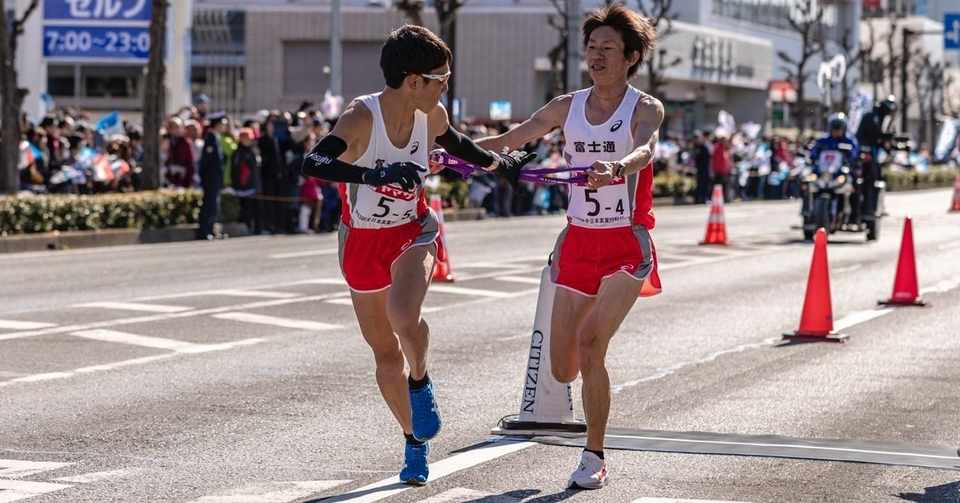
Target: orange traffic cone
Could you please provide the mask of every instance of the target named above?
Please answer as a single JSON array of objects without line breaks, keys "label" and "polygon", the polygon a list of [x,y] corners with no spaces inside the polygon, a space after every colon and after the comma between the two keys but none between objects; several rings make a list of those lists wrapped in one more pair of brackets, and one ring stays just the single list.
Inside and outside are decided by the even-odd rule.
[{"label": "orange traffic cone", "polygon": [[714,186],[713,194],[711,200],[711,207],[704,239],[699,245],[727,245],[727,239],[723,206],[723,187],[719,184]]},{"label": "orange traffic cone", "polygon": [[911,217],[907,217],[905,221],[895,280],[891,298],[885,301],[877,301],[880,305],[903,306],[924,306],[925,304],[919,297],[918,280],[916,266]]},{"label": "orange traffic cone", "polygon": [[433,275],[433,281],[444,282],[453,282],[454,278],[445,243],[445,230],[442,207],[442,202],[439,195],[433,195],[430,199],[430,206],[437,215],[439,230],[439,235],[437,239],[437,253]]},{"label": "orange traffic cone", "polygon": [[811,264],[799,328],[794,333],[782,335],[784,339],[799,341],[820,341],[843,342],[847,335],[834,332],[833,327],[832,304],[829,277],[829,270],[827,254],[827,241],[825,229],[819,228],[815,237],[814,251]]},{"label": "orange traffic cone", "polygon": [[955,180],[953,198],[950,210],[950,212],[960,212],[960,174],[958,174]]}]

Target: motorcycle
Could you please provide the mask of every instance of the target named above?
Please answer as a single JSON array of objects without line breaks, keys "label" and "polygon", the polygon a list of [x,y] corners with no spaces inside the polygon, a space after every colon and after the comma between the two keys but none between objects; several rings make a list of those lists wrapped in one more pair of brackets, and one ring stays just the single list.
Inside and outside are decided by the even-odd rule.
[{"label": "motorcycle", "polygon": [[821,154],[819,175],[809,168],[805,169],[802,177],[801,189],[803,225],[803,232],[805,240],[811,240],[817,229],[822,228],[831,234],[841,230],[850,230],[854,222],[851,200],[856,190],[857,178],[839,151],[826,151]]}]

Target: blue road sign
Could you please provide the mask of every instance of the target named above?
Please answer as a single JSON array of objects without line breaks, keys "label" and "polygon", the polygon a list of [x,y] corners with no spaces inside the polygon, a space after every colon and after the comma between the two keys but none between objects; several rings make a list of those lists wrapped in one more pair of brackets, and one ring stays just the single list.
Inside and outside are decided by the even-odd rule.
[{"label": "blue road sign", "polygon": [[960,12],[953,13],[944,13],[944,50],[960,50]]}]

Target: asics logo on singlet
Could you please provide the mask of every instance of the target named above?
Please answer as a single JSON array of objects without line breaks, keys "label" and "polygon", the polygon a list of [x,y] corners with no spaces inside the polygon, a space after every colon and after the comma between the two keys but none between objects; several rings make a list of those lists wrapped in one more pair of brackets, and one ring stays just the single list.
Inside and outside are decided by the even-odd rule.
[{"label": "asics logo on singlet", "polygon": [[415,154],[419,149],[420,147],[420,143],[419,141],[415,141],[413,144],[411,149],[410,152],[411,155]]},{"label": "asics logo on singlet", "polygon": [[618,120],[611,126],[610,130],[611,132],[615,132],[620,129],[621,125],[622,127],[623,122],[622,120]]}]

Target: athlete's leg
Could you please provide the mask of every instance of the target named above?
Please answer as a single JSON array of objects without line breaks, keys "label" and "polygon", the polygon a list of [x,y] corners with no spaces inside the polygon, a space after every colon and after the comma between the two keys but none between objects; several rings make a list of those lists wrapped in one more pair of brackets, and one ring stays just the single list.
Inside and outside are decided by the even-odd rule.
[{"label": "athlete's leg", "polygon": [[587,426],[587,449],[599,451],[603,449],[603,443],[610,407],[610,385],[605,363],[606,352],[610,341],[637,299],[640,284],[637,280],[625,273],[618,273],[602,281],[596,300],[580,327],[578,339],[578,347],[580,370],[583,382],[582,390],[583,404]]},{"label": "athlete's leg", "polygon": [[554,378],[563,383],[569,383],[576,379],[580,369],[577,336],[578,330],[594,302],[594,298],[557,286],[555,294],[551,318],[550,351],[551,370]]},{"label": "athlete's leg", "polygon": [[429,327],[421,317],[421,308],[431,279],[436,252],[436,245],[411,247],[395,261],[391,268],[392,285],[387,294],[386,311],[390,324],[398,337],[410,369],[412,379],[422,379],[426,371],[426,356],[429,344]]},{"label": "athlete's leg", "polygon": [[403,354],[398,338],[394,333],[387,316],[387,299],[389,290],[370,293],[351,292],[355,312],[364,338],[373,351],[376,365],[376,379],[382,396],[405,434],[412,434],[409,394]]}]

